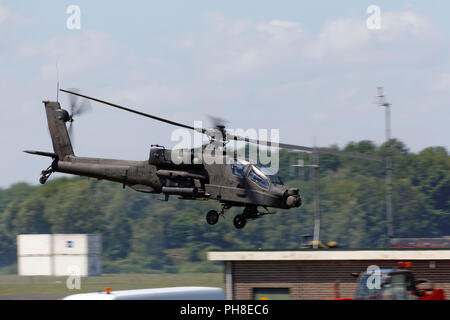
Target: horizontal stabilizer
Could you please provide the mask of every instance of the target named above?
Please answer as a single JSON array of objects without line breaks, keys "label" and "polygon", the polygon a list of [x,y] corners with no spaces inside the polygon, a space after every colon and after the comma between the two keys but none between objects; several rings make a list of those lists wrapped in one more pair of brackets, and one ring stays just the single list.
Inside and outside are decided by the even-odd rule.
[{"label": "horizontal stabilizer", "polygon": [[24,152],[35,155],[44,156],[54,158],[58,158],[58,155],[55,153],[49,152],[37,151],[29,150],[25,150]]}]

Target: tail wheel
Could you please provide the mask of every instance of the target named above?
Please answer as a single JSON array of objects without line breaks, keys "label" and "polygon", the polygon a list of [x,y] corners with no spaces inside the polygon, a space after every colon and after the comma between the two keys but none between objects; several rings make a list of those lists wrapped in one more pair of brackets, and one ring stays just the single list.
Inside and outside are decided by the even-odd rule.
[{"label": "tail wheel", "polygon": [[242,229],[246,224],[246,220],[243,214],[239,214],[237,215],[236,215],[233,221],[234,225],[237,229]]},{"label": "tail wheel", "polygon": [[213,210],[211,210],[207,213],[206,218],[206,220],[208,224],[213,225],[217,223],[219,219],[219,215],[217,211]]}]

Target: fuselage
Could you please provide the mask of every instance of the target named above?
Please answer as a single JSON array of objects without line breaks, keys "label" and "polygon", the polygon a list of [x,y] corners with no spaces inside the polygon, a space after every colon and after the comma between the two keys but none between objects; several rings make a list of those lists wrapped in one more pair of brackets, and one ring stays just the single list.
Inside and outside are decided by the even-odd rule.
[{"label": "fuselage", "polygon": [[218,200],[228,208],[232,206],[244,206],[251,212],[255,213],[258,206],[288,209],[302,205],[298,188],[287,188],[276,174],[272,173],[259,163],[238,159],[235,154],[228,156],[224,150],[212,148],[208,145],[193,149],[169,150],[159,146],[151,149],[148,160],[138,161],[108,159],[84,157],[78,157],[74,153],[66,125],[72,119],[66,110],[62,110],[58,102],[44,101],[48,125],[55,153],[35,151],[28,151],[33,154],[52,157],[54,159],[51,167],[43,172],[40,182],[44,184],[52,172],[58,172],[107,180],[119,183],[140,192],[179,196],[183,199],[211,199]]}]

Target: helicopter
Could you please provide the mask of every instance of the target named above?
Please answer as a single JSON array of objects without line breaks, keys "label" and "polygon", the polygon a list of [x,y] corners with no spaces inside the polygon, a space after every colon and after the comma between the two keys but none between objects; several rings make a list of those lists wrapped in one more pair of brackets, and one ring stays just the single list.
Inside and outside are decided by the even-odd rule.
[{"label": "helicopter", "polygon": [[[382,161],[377,157],[369,155],[350,153],[322,148],[316,148],[266,141],[235,135],[229,132],[222,123],[216,123],[215,127],[207,129],[194,127],[166,119],[103,100],[81,94],[76,90],[58,89],[69,94],[70,102],[69,111],[61,108],[59,101],[44,101],[48,127],[53,146],[53,152],[27,150],[23,152],[52,158],[51,166],[41,172],[39,182],[44,185],[53,172],[57,172],[112,181],[139,192],[164,195],[164,200],[168,201],[171,195],[187,200],[217,200],[221,205],[220,211],[210,209],[206,215],[206,222],[211,225],[215,225],[231,207],[243,207],[242,212],[234,217],[233,224],[238,229],[242,229],[248,221],[257,219],[265,215],[274,213],[268,208],[288,209],[301,207],[302,201],[299,188],[287,188],[278,176],[260,163],[237,157],[236,152],[230,155],[225,147],[228,142],[235,141],[287,149],[329,154],[376,161]],[[74,117],[86,112],[90,107],[89,101],[93,101],[172,125],[202,133],[209,138],[209,144],[196,148],[171,150],[159,145],[151,145],[148,161],[138,161],[80,157],[74,154],[70,136]],[[224,161],[200,161],[205,154],[211,157],[220,158]]]}]

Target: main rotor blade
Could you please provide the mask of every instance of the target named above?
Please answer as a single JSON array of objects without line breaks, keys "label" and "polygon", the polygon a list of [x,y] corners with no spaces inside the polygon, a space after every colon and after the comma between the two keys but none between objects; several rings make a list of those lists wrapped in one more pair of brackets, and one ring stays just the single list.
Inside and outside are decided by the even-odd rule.
[{"label": "main rotor blade", "polygon": [[[75,92],[70,91],[68,90],[60,89],[60,91],[72,94],[81,97],[98,102],[104,104],[120,109],[133,113],[146,117],[163,122],[188,129],[194,130],[198,131],[198,127],[197,129],[193,127],[180,123],[169,120],[159,117],[155,116],[139,111],[129,108],[115,104],[102,100],[88,96]],[[206,130],[202,129],[202,133],[206,132],[204,131]]]},{"label": "main rotor blade", "polygon": [[[276,143],[268,141],[264,141],[251,139],[233,135],[226,134],[226,138],[230,140],[242,141],[261,145],[270,146],[274,145],[274,147],[282,148],[286,149],[303,151],[324,153],[334,155],[350,157],[381,162],[383,160],[378,157],[360,154],[356,154],[322,148],[316,148],[308,147],[297,145],[280,143]],[[139,111],[115,104],[102,100],[71,91],[62,89],[58,89],[61,91],[98,102],[104,104],[120,109],[146,117],[166,123],[177,126],[207,134],[207,130],[193,127],[183,124],[152,115]]]},{"label": "main rotor blade", "polygon": [[344,152],[330,149],[322,148],[316,148],[297,145],[281,143],[277,143],[269,141],[256,140],[248,138],[237,136],[230,136],[230,140],[244,141],[247,142],[265,146],[269,147],[273,145],[274,147],[286,149],[303,151],[314,152],[347,157],[354,158],[369,160],[381,162],[382,160],[381,158],[374,156]]}]

